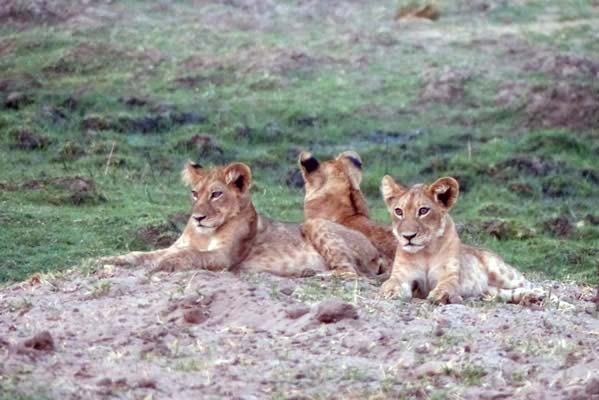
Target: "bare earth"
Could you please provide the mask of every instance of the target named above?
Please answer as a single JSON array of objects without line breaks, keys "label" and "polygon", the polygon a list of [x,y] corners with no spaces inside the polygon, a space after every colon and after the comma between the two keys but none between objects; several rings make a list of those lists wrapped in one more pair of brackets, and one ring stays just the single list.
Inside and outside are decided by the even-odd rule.
[{"label": "bare earth", "polygon": [[294,280],[264,275],[240,275],[195,271],[149,276],[141,269],[105,269],[86,275],[75,271],[58,278],[38,276],[0,291],[0,375],[3,385],[19,392],[38,394],[59,399],[100,398],[240,398],[436,398],[467,398],[586,399],[599,397],[599,325],[593,289],[564,283],[542,282],[554,294],[576,306],[574,311],[555,310],[555,306],[534,305],[529,307],[480,301],[459,305],[434,306],[417,299],[410,304],[377,299],[378,285],[365,281],[323,276]]}]

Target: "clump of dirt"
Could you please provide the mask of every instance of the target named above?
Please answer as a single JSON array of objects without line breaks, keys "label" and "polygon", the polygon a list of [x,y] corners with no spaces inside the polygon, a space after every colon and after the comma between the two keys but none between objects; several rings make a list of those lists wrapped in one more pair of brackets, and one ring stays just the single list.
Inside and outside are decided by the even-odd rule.
[{"label": "clump of dirt", "polygon": [[597,79],[599,72],[599,61],[593,60],[589,58],[572,55],[549,53],[544,52],[536,56],[524,65],[524,70],[528,71],[541,72],[552,75],[558,78],[564,79],[579,78],[586,78]]},{"label": "clump of dirt", "polygon": [[514,171],[518,174],[522,173],[534,176],[546,176],[559,168],[559,166],[547,160],[537,156],[516,156],[500,162],[490,169],[491,174],[496,173],[502,175],[511,175],[509,171]]},{"label": "clump of dirt", "polygon": [[161,224],[159,225],[152,225],[144,227],[138,230],[135,235],[136,239],[143,244],[146,248],[153,249],[168,247],[174,243],[180,235],[181,233],[176,230],[171,224]]},{"label": "clump of dirt", "polygon": [[317,307],[315,317],[319,322],[328,324],[337,322],[343,319],[358,319],[359,317],[356,308],[352,305],[341,301],[337,299],[329,299],[320,303]]},{"label": "clump of dirt", "polygon": [[585,86],[563,82],[551,87],[535,86],[529,92],[525,109],[526,125],[533,127],[556,128],[566,128],[577,130],[595,129],[599,128],[599,93],[591,86]]},{"label": "clump of dirt", "polygon": [[39,89],[41,85],[40,81],[32,75],[28,74],[12,74],[14,75],[3,76],[0,80],[0,93],[5,93],[9,94],[12,92],[25,92],[29,91],[33,89]]},{"label": "clump of dirt", "polygon": [[22,129],[24,130],[19,130],[14,133],[14,137],[16,142],[12,147],[24,150],[38,150],[47,148],[52,142],[48,137],[34,132],[26,129]]},{"label": "clump of dirt", "polygon": [[132,133],[151,134],[164,132],[178,126],[203,123],[207,121],[204,115],[197,112],[185,112],[173,110],[165,111],[157,108],[156,112],[149,115],[140,117],[124,116],[113,118],[107,118],[103,116],[95,115],[90,115],[83,118],[81,124],[81,128],[86,131],[99,131],[112,130],[121,133]]},{"label": "clump of dirt", "polygon": [[90,1],[85,1],[79,0],[75,1],[65,0],[3,0],[0,4],[0,21],[4,24],[22,24],[45,23],[52,23],[66,20],[83,11],[89,5]]},{"label": "clump of dirt", "polygon": [[562,197],[571,195],[576,192],[577,183],[572,181],[571,177],[560,175],[550,176],[543,180],[542,187],[542,192],[547,195],[553,197]]},{"label": "clump of dirt", "polygon": [[514,192],[522,196],[526,197],[530,197],[534,195],[535,191],[535,190],[532,185],[528,184],[529,183],[515,182],[511,182],[513,183],[509,183],[508,187],[511,192]]},{"label": "clump of dirt", "polygon": [[175,149],[190,151],[194,151],[198,160],[208,159],[216,163],[223,162],[224,153],[223,149],[218,145],[216,140],[213,136],[205,134],[196,134],[187,140],[183,140],[175,144]]},{"label": "clump of dirt", "polygon": [[51,204],[59,205],[66,204],[78,205],[93,204],[106,201],[106,198],[98,190],[94,181],[89,179],[76,176],[74,177],[61,177],[38,180],[33,180],[17,185],[12,185],[8,187],[9,190],[14,191],[33,192],[29,197]]},{"label": "clump of dirt", "polygon": [[428,68],[423,71],[420,76],[421,88],[419,97],[421,102],[435,102],[449,104],[462,101],[465,95],[465,85],[472,77],[472,73],[464,69],[459,69],[452,67],[446,66],[442,68]]},{"label": "clump of dirt", "polygon": [[567,217],[563,216],[558,217],[547,220],[543,223],[544,230],[550,233],[554,236],[562,238],[570,235],[573,230],[573,226],[570,222]]},{"label": "clump of dirt", "polygon": [[34,357],[43,353],[49,353],[54,351],[55,349],[54,341],[51,335],[48,331],[43,331],[36,334],[32,337],[23,341],[17,345],[17,354],[24,354],[29,356]]},{"label": "clump of dirt", "polygon": [[143,97],[137,96],[127,96],[119,98],[119,102],[120,102],[130,107],[143,107],[148,105],[151,103],[149,99]]},{"label": "clump of dirt", "polygon": [[30,97],[24,93],[20,92],[10,92],[6,97],[4,101],[4,107],[8,109],[12,109],[17,110],[31,103],[32,101]]},{"label": "clump of dirt", "polygon": [[520,225],[513,221],[498,219],[492,219],[494,220],[483,221],[482,227],[486,233],[500,240],[527,239],[536,236],[536,232],[535,229]]}]

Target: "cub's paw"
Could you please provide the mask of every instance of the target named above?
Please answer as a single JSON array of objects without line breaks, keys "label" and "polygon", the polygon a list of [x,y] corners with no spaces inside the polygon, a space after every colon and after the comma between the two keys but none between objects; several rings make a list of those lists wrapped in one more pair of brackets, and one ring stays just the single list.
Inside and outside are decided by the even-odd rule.
[{"label": "cub's paw", "polygon": [[389,279],[383,283],[379,292],[381,297],[388,299],[395,298],[399,298],[403,300],[408,301],[412,298],[411,290],[408,290],[407,285],[404,285],[399,281],[395,279]]},{"label": "cub's paw", "polygon": [[161,260],[155,268],[150,269],[149,273],[150,275],[161,272],[171,273],[177,270],[181,269],[181,261],[175,258],[166,258]]},{"label": "cub's paw", "polygon": [[436,288],[431,291],[427,297],[427,300],[435,304],[459,304],[463,303],[463,298],[459,295],[455,293],[450,292],[445,289]]}]

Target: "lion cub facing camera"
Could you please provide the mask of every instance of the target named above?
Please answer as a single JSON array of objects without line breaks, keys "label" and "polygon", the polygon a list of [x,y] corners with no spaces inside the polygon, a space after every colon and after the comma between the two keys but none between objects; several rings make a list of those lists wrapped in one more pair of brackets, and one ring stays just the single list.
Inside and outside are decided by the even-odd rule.
[{"label": "lion cub facing camera", "polygon": [[413,291],[417,289],[420,294],[435,303],[459,303],[466,297],[494,296],[508,302],[537,301],[544,297],[544,291],[539,288],[532,288],[530,282],[519,272],[494,253],[462,244],[449,211],[458,198],[459,188],[458,182],[450,177],[441,178],[429,185],[419,184],[408,188],[397,183],[389,175],[382,179],[381,189],[384,200],[391,214],[393,222],[393,233],[398,241],[398,245],[390,278],[382,285],[381,292],[386,297],[400,297],[407,300],[412,298]]}]

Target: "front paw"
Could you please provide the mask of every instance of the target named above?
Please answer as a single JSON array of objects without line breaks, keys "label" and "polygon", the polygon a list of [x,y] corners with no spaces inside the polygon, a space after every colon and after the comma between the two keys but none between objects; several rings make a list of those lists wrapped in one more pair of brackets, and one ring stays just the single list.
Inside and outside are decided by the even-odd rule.
[{"label": "front paw", "polygon": [[447,290],[442,288],[437,287],[428,294],[427,300],[435,304],[459,304],[463,303],[463,298],[458,294]]},{"label": "front paw", "polygon": [[181,263],[179,259],[173,258],[167,258],[160,261],[157,266],[149,271],[150,275],[160,272],[164,272],[171,273],[181,268]]},{"label": "front paw", "polygon": [[407,285],[401,283],[399,280],[391,278],[384,282],[380,290],[380,295],[387,299],[395,298],[399,298],[403,300],[408,301],[412,298],[412,294]]}]

